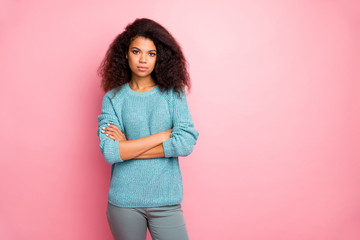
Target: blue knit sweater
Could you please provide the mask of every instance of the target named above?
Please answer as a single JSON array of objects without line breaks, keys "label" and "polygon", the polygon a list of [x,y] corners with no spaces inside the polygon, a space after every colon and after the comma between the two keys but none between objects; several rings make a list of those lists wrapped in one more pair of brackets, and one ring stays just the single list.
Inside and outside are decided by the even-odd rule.
[{"label": "blue knit sweater", "polygon": [[[131,89],[127,83],[119,87],[119,91],[114,95],[115,88],[109,91],[103,96],[101,114],[97,117],[98,125],[97,134],[100,141],[100,149],[107,163],[111,164],[111,176],[108,194],[108,201],[112,204],[121,207],[153,207],[180,204],[183,199],[183,183],[178,158],[180,156],[186,156],[191,153],[200,133],[195,128],[188,107],[186,95],[181,93],[181,99],[176,92],[172,90],[161,92],[158,86],[146,92],[137,92]],[[128,140],[142,138],[172,128],[171,138],[163,143],[165,157],[159,158],[122,160],[119,153],[119,141],[115,141],[108,137],[100,131],[108,123],[113,124],[119,127]]]}]

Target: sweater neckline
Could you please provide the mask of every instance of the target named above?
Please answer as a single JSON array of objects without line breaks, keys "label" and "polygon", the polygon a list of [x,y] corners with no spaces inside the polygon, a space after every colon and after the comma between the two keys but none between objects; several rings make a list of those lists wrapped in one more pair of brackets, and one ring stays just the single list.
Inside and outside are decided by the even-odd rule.
[{"label": "sweater neckline", "polygon": [[147,96],[152,94],[158,91],[158,85],[157,85],[152,89],[148,91],[142,92],[138,92],[131,89],[131,86],[130,88],[128,81],[125,85],[126,88],[130,94],[137,96]]}]

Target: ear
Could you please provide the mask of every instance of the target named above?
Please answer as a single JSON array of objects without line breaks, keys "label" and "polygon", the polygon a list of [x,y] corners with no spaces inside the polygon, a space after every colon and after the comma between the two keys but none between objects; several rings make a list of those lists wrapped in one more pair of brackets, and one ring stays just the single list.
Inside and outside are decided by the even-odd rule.
[{"label": "ear", "polygon": [[128,59],[128,54],[126,54],[126,59]]}]

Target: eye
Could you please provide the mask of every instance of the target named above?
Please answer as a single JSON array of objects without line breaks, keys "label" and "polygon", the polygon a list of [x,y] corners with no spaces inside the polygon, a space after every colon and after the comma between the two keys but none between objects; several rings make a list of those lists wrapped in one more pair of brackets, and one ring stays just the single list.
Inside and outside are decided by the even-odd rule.
[{"label": "eye", "polygon": [[131,51],[135,54],[140,51],[135,50]]},{"label": "eye", "polygon": [[156,54],[152,52],[151,54],[150,52],[150,54],[153,58]]}]

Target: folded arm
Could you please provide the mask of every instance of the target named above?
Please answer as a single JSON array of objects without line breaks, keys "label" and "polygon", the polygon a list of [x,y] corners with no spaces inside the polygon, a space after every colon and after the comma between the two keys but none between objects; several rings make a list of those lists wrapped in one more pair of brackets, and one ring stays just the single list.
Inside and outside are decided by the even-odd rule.
[{"label": "folded arm", "polygon": [[100,140],[100,144],[99,145],[106,161],[110,164],[132,159],[140,159],[166,157],[170,157],[187,156],[193,151],[193,147],[196,143],[199,133],[194,127],[194,126],[187,102],[186,95],[182,94],[180,99],[175,92],[174,94],[173,99],[173,126],[171,135],[165,131],[161,132],[142,138],[130,140],[114,140],[108,137],[101,131],[103,127],[107,127],[108,123],[118,126],[121,131],[124,132],[123,127],[115,113],[113,106],[107,93],[103,98],[101,115],[98,116],[98,129],[97,134]]},{"label": "folded arm", "polygon": [[108,123],[118,127],[123,133],[124,131],[122,124],[120,123],[108,94],[103,97],[101,113],[97,118],[98,124],[97,134],[99,138],[100,142],[99,146],[102,153],[107,163],[111,164],[119,162],[123,162],[134,158],[154,158],[159,156],[162,156],[161,151],[163,153],[162,143],[170,138],[170,134],[169,130],[150,135],[142,138],[130,140],[114,140],[110,138],[102,131],[104,127],[108,127]]},{"label": "folded arm", "polygon": [[189,110],[185,93],[184,88],[183,89],[184,93],[181,94],[181,98],[178,97],[177,93],[174,93],[173,98],[173,126],[171,136],[171,138],[166,141],[162,143],[165,157],[171,157],[186,156],[190,154],[193,150],[194,145],[195,145],[199,135],[199,133],[194,127],[191,115]]},{"label": "folded arm", "polygon": [[155,134],[141,138],[137,139],[123,141],[119,141],[120,157],[123,161],[128,160],[136,158],[155,158],[155,156],[158,156],[162,147],[161,144],[167,139],[163,131]]},{"label": "folded arm", "polygon": [[115,112],[108,92],[103,98],[102,103],[101,114],[97,118],[98,126],[97,131],[97,135],[100,141],[99,145],[101,152],[104,156],[107,163],[111,164],[119,162],[123,162],[120,156],[119,151],[119,141],[115,141],[107,137],[105,133],[102,132],[103,127],[107,127],[109,123],[118,126],[122,128]]},{"label": "folded arm", "polygon": [[161,144],[158,145],[150,149],[135,157],[133,158],[136,159],[142,159],[157,158],[161,158],[165,157],[164,152],[163,145]]}]

